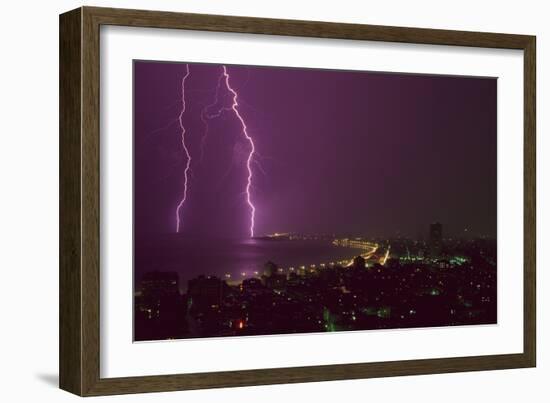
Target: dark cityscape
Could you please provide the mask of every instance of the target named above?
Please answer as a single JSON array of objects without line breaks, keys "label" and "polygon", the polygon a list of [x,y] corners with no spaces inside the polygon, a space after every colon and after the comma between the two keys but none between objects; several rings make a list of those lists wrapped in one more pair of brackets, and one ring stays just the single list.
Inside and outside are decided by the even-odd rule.
[{"label": "dark cityscape", "polygon": [[405,238],[387,240],[337,239],[332,242],[363,248],[365,252],[348,261],[331,262],[317,266],[281,269],[275,262],[267,262],[256,276],[233,281],[209,275],[200,275],[188,281],[186,292],[181,293],[178,272],[156,271],[145,273],[135,294],[135,341],[148,340],[340,331],[445,326],[492,324],[497,322],[496,263],[496,242],[490,239],[443,239],[442,224],[435,223],[430,226],[428,242],[413,241]]},{"label": "dark cityscape", "polygon": [[134,277],[134,341],[493,324],[497,323],[497,198],[496,121],[497,83],[495,78],[188,63],[135,60],[134,65],[134,179],[133,183]]}]

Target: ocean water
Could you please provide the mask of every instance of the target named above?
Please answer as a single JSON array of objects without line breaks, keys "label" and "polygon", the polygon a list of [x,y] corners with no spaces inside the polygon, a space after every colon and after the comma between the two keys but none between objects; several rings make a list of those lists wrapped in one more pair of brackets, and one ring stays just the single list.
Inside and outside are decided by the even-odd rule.
[{"label": "ocean water", "polygon": [[140,276],[149,271],[176,271],[179,275],[180,289],[185,292],[188,280],[201,275],[212,275],[233,281],[262,274],[265,263],[270,260],[285,269],[293,267],[327,264],[334,261],[352,258],[361,253],[360,249],[348,248],[334,245],[328,240],[293,240],[235,239],[189,239],[176,236],[169,236],[147,241],[136,242],[134,253],[135,284],[139,286]]}]

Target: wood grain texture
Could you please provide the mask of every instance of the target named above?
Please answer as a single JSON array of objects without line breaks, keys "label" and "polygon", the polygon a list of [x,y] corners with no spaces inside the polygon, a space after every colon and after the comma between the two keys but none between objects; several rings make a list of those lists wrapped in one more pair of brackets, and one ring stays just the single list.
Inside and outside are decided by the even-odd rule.
[{"label": "wood grain texture", "polygon": [[82,279],[82,339],[83,349],[82,388],[86,395],[94,386],[99,378],[100,358],[99,350],[100,336],[100,203],[100,146],[99,123],[99,25],[94,20],[87,9],[83,7],[82,12],[82,101],[84,106],[81,112],[82,118],[82,170],[81,174],[83,183],[82,190],[82,212],[81,216],[82,224],[82,259],[81,263]]},{"label": "wood grain texture", "polygon": [[524,49],[524,354],[526,359],[532,366],[536,366],[536,41],[535,37],[530,37]]},{"label": "wood grain texture", "polygon": [[354,24],[346,24],[326,22],[227,16],[169,12],[85,7],[98,22],[107,25],[117,25],[211,31],[310,37],[411,43],[466,46],[496,48],[523,49],[530,36],[522,35],[430,29]]},{"label": "wood grain texture", "polygon": [[[535,84],[535,40],[533,36],[333,23],[130,10],[84,7],[60,16],[60,356],[60,388],[84,396],[270,384],[306,382],[422,374],[532,367],[536,364],[535,277],[536,232],[535,227],[535,113],[536,107]],[[521,49],[524,53],[524,353],[518,354],[334,365],[121,378],[100,378],[100,275],[99,258],[100,236],[99,227],[100,207],[99,64],[99,29],[101,25],[114,25],[328,38],[495,48]]]},{"label": "wood grain texture", "polygon": [[81,151],[81,112],[82,108],[80,92],[81,76],[81,10],[75,10],[60,16],[60,50],[59,54],[60,60],[59,83],[60,101],[59,128],[60,132],[59,145],[60,186],[59,223],[60,229],[59,248],[59,324],[60,328],[59,353],[60,387],[76,394],[81,394],[82,358],[81,325],[82,321],[81,300],[81,225],[80,221],[81,209],[80,201],[81,195],[81,169],[80,165]]}]

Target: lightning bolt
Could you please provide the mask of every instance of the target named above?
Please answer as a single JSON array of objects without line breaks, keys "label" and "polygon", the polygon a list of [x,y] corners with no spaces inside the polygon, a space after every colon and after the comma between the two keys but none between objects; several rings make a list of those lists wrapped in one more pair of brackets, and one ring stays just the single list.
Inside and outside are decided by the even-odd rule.
[{"label": "lightning bolt", "polygon": [[183,118],[186,110],[185,89],[185,82],[188,77],[190,73],[189,65],[186,63],[186,72],[182,79],[181,84],[181,96],[182,108],[178,118],[179,123],[181,131],[181,142],[184,152],[186,156],[186,165],[184,171],[184,184],[183,195],[176,209],[175,216],[176,214],[176,232],[180,233],[181,221],[181,211],[184,205],[187,198],[188,188],[189,172],[191,164],[192,159],[188,148],[186,142],[186,130],[183,122]]},{"label": "lightning bolt", "polygon": [[250,151],[248,156],[246,165],[248,173],[247,176],[247,182],[245,190],[247,203],[248,203],[250,211],[250,225],[249,229],[251,237],[254,237],[255,214],[256,210],[251,198],[251,190],[253,174],[251,164],[254,158],[255,148],[254,142],[252,138],[248,133],[246,124],[238,109],[238,95],[235,89],[232,88],[230,84],[230,77],[226,65],[223,66],[223,74],[226,86],[233,96],[231,108],[234,112],[241,124],[243,135],[250,145]]},{"label": "lightning bolt", "polygon": [[207,139],[209,132],[209,120],[220,117],[223,112],[231,110],[231,108],[221,106],[215,113],[209,113],[210,110],[219,103],[219,96],[223,75],[220,75],[217,85],[216,89],[214,102],[208,105],[202,110],[201,115],[201,119],[205,126],[205,130],[201,141],[200,148],[200,162],[202,162],[204,157],[204,151]]},{"label": "lightning bolt", "polygon": [[[218,80],[214,102],[203,109],[200,116],[202,121],[205,125],[205,131],[201,140],[200,149],[200,161],[202,161],[204,156],[204,152],[209,130],[209,120],[220,117],[224,111],[233,111],[241,125],[243,135],[250,146],[250,150],[246,161],[247,175],[247,183],[245,189],[246,200],[250,210],[250,218],[249,233],[252,238],[254,235],[255,217],[256,209],[252,201],[251,192],[253,174],[252,167],[252,163],[259,163],[254,156],[256,151],[253,139],[248,133],[248,129],[243,117],[239,112],[238,93],[230,84],[230,76],[226,67],[224,64],[222,73]],[[181,211],[186,201],[188,192],[190,170],[192,158],[186,142],[186,131],[183,118],[186,111],[185,88],[185,83],[190,73],[189,65],[186,63],[186,72],[181,81],[181,96],[182,108],[178,118],[181,131],[181,142],[186,158],[186,164],[184,172],[184,184],[183,195],[176,209],[176,231],[180,232],[182,222],[181,217],[182,213]],[[227,89],[232,94],[232,103],[230,107],[222,106],[214,112],[210,113],[211,109],[219,104],[220,92],[222,81],[224,81]],[[263,170],[260,164],[259,168]]]}]

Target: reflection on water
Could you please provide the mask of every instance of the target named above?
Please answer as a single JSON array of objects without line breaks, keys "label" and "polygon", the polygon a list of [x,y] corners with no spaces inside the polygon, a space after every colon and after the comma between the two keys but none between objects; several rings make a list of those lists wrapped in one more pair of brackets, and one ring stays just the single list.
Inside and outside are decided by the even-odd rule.
[{"label": "reflection on water", "polygon": [[293,267],[316,265],[349,258],[358,255],[361,250],[333,245],[329,240],[273,240],[255,239],[227,240],[212,239],[204,240],[190,239],[174,236],[160,238],[154,241],[136,242],[134,263],[136,274],[135,279],[138,283],[142,273],[154,270],[173,271],[178,272],[182,290],[185,291],[188,280],[202,274],[234,279],[254,276],[262,273],[264,264],[268,261],[273,261],[280,267],[287,269]]}]

